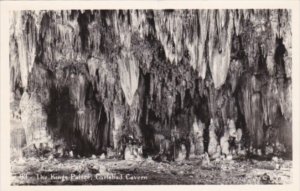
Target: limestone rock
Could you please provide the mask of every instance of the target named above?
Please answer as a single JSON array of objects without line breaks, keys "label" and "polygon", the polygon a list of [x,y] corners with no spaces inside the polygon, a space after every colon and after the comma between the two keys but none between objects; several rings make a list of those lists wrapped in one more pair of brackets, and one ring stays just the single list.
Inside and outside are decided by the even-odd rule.
[{"label": "limestone rock", "polygon": [[229,136],[227,133],[222,137],[221,137],[220,141],[221,149],[222,154],[228,155],[229,153]]},{"label": "limestone rock", "polygon": [[204,142],[203,144],[204,139],[203,136],[204,124],[200,121],[197,122],[196,119],[193,124],[193,138],[192,142],[193,141],[195,146],[194,151],[195,155],[200,155],[204,153]]},{"label": "limestone rock", "polygon": [[182,161],[186,159],[186,149],[185,145],[182,144],[180,149],[179,149],[177,158],[174,160],[178,161]]},{"label": "limestone rock", "polygon": [[211,118],[211,123],[209,127],[209,140],[208,153],[210,156],[215,154],[217,152],[217,148],[218,144],[217,137],[215,131],[216,128],[213,120]]}]

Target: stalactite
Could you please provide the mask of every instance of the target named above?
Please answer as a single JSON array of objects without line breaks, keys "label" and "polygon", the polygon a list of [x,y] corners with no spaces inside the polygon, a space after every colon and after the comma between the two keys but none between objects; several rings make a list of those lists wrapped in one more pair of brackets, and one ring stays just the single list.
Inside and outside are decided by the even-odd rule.
[{"label": "stalactite", "polygon": [[232,33],[233,29],[232,16],[232,12],[224,10],[216,11],[210,14],[209,38],[208,48],[209,50],[208,57],[209,61],[209,65],[214,83],[215,88],[219,88],[225,82],[230,63],[231,43]]},{"label": "stalactite", "polygon": [[130,106],[131,105],[133,101],[134,95],[138,87],[139,71],[139,64],[137,60],[131,55],[126,53],[123,53],[121,58],[118,60],[119,72],[121,85],[127,102]]}]

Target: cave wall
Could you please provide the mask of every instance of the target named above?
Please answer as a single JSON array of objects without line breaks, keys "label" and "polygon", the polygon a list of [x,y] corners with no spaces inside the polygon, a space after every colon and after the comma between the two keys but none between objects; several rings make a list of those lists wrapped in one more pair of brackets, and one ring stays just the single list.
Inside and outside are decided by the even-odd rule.
[{"label": "cave wall", "polygon": [[[25,130],[27,144],[46,141],[61,142],[69,147],[76,147],[80,153],[104,153],[108,147],[117,148],[121,143],[121,136],[131,136],[140,141],[149,152],[157,148],[157,139],[171,139],[174,129],[183,140],[192,140],[196,147],[207,150],[209,142],[209,127],[213,124],[218,142],[228,126],[228,121],[233,120],[236,128],[242,129],[246,146],[261,148],[266,144],[274,144],[279,141],[291,150],[292,146],[292,93],[291,72],[292,65],[291,10],[265,10],[104,10],[12,11],[10,17],[10,77],[12,98],[11,102],[19,104],[22,125]],[[197,143],[204,138],[204,146]]]}]

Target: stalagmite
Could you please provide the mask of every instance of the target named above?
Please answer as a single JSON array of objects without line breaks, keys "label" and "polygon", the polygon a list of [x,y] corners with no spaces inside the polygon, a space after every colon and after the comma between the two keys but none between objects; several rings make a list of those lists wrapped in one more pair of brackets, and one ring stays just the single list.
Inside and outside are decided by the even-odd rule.
[{"label": "stalagmite", "polygon": [[41,104],[39,103],[37,95],[33,92],[30,96],[26,93],[24,93],[22,97],[20,105],[21,109],[21,116],[23,128],[25,129],[26,141],[28,145],[33,144],[47,143],[52,141],[51,140],[50,136],[47,132],[47,116]]},{"label": "stalagmite", "polygon": [[195,146],[194,151],[195,155],[200,155],[204,153],[204,142],[203,144],[204,139],[203,136],[204,124],[200,121],[197,122],[196,118],[193,124],[193,141]]},{"label": "stalagmite", "polygon": [[181,144],[180,147],[177,158],[176,157],[176,161],[184,161],[182,160],[186,159],[186,151],[187,153],[185,145]]},{"label": "stalagmite", "polygon": [[217,137],[215,131],[216,131],[216,127],[214,123],[215,123],[213,119],[211,119],[209,129],[209,140],[208,153],[211,157],[213,155],[217,152],[218,140],[217,142]]},{"label": "stalagmite", "polygon": [[119,142],[121,138],[122,130],[122,128],[121,130],[123,120],[122,115],[118,114],[118,110],[117,112],[115,108],[114,111],[114,129],[112,130],[113,136],[113,144],[115,149],[117,149],[119,146]]},{"label": "stalagmite", "polygon": [[220,154],[222,154],[222,150],[220,145],[218,145],[216,150],[216,154],[215,152],[211,157],[213,159],[219,160],[222,155]]},{"label": "stalagmite", "polygon": [[238,128],[237,131],[236,140],[237,148],[237,152],[240,153],[242,149],[242,138],[243,134],[241,128]]},{"label": "stalagmite", "polygon": [[135,154],[134,156],[132,148],[133,147],[130,146],[126,147],[124,157],[125,160],[134,160],[135,158]]},{"label": "stalagmite", "polygon": [[232,119],[228,119],[228,126],[229,136],[237,138],[236,137],[237,135],[235,123]]},{"label": "stalagmite", "polygon": [[230,137],[229,130],[227,129],[225,129],[224,135],[221,137],[220,142],[221,150],[222,154],[228,155],[229,153],[229,135]]}]

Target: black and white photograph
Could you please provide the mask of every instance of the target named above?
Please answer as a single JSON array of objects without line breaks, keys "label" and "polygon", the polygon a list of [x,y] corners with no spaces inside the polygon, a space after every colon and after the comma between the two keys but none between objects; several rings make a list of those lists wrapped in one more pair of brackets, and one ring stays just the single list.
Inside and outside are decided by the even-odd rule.
[{"label": "black and white photograph", "polygon": [[9,121],[8,132],[9,148],[10,186],[51,185],[289,185],[296,181],[293,176],[295,146],[293,142],[293,105],[293,69],[294,49],[292,19],[294,12],[290,8],[209,9],[202,7],[191,8],[131,9],[103,9],[98,7],[89,9],[42,9],[10,10],[8,16],[8,63],[4,63],[8,68],[9,82],[7,90],[9,109],[6,114]]}]

